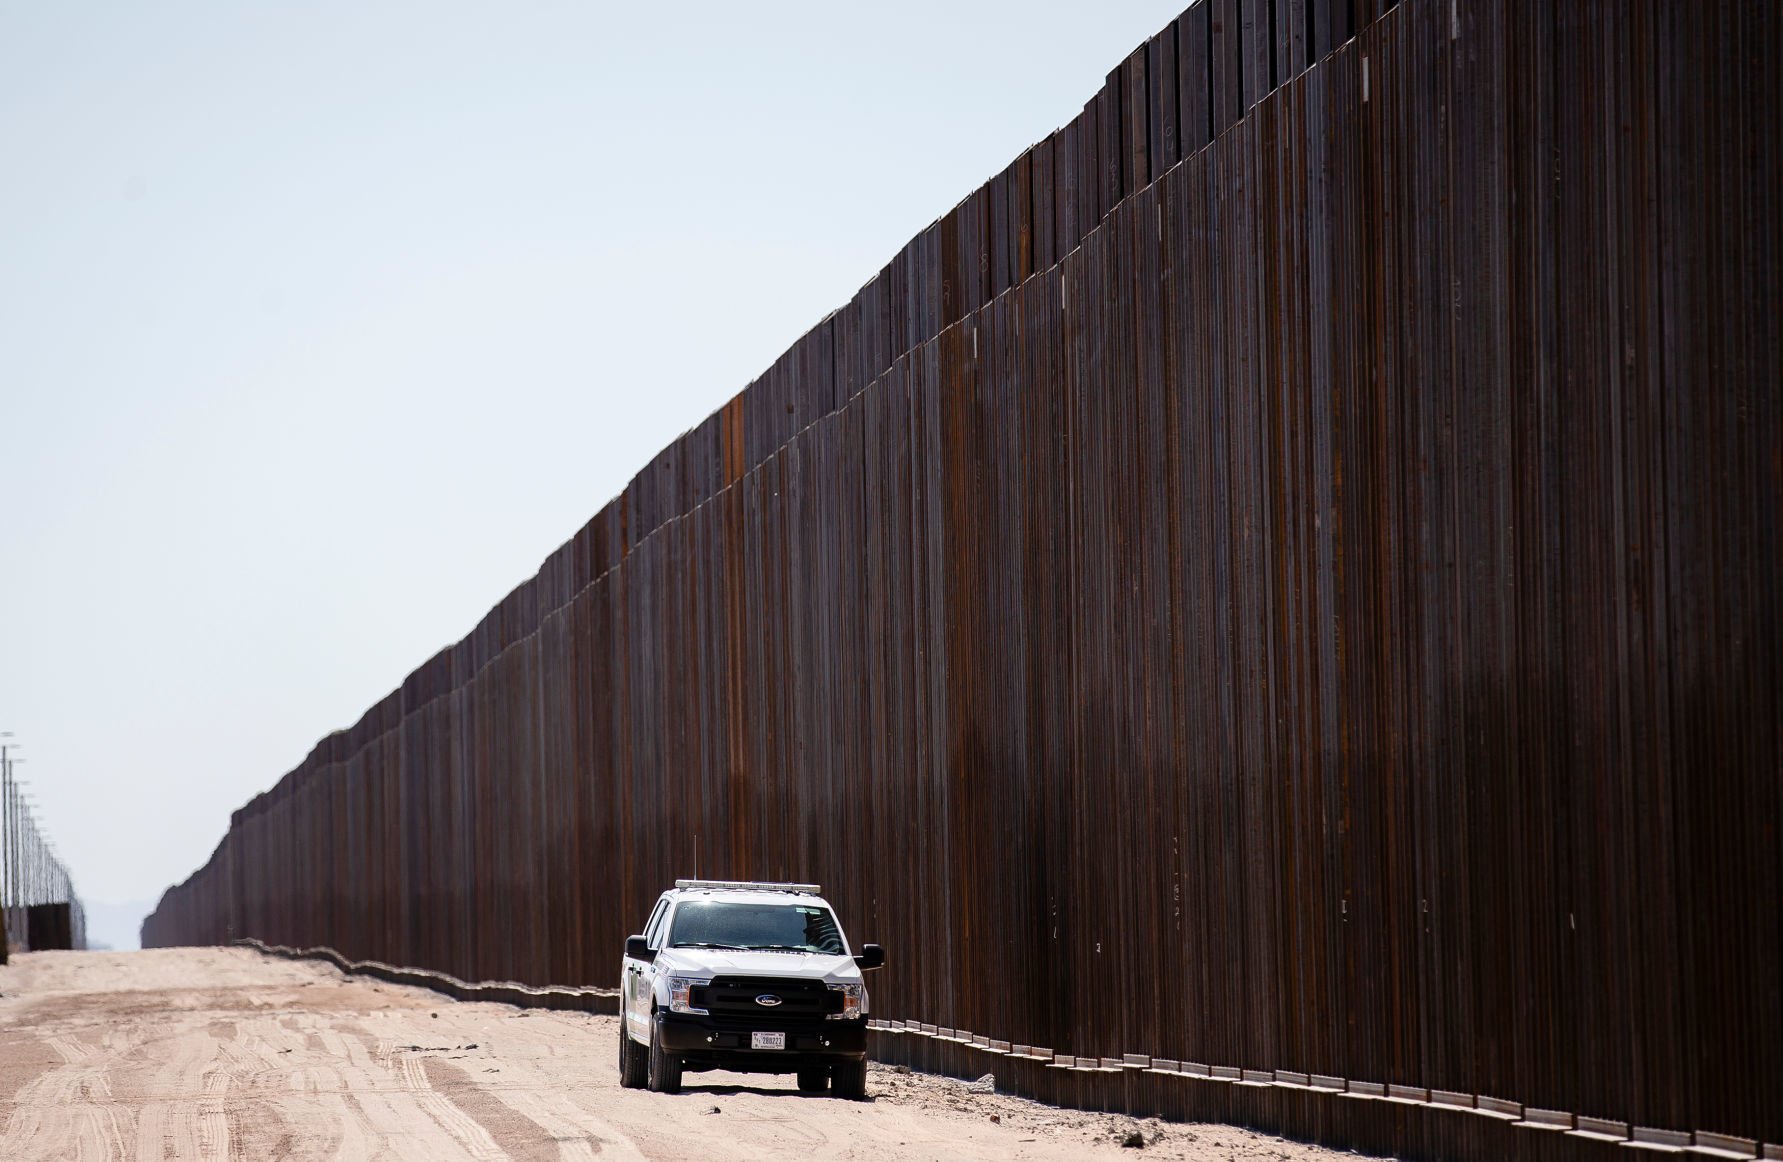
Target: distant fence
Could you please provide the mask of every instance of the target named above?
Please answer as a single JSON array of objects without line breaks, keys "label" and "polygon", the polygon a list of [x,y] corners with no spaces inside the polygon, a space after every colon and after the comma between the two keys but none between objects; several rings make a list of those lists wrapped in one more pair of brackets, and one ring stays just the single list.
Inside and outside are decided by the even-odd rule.
[{"label": "distant fence", "polygon": [[80,949],[86,948],[85,911],[67,868],[39,827],[27,793],[15,775],[17,743],[0,743],[0,964],[13,952]]},{"label": "distant fence", "polygon": [[145,945],[256,939],[484,979],[611,986],[622,940],[675,875],[821,880],[855,936],[887,944],[893,964],[873,981],[880,1053],[940,1067],[993,1071],[1032,1092],[1118,1108],[1216,1116],[1410,1157],[1610,1157],[1618,1140],[1758,1154],[1783,1140],[1783,777],[1778,639],[1783,271],[1783,17],[1771,3],[1561,3],[1206,0],[1121,63],[1082,113],[944,216],[726,407],[676,442],[475,629],[240,812],[207,867],[167,894],[143,928]]}]

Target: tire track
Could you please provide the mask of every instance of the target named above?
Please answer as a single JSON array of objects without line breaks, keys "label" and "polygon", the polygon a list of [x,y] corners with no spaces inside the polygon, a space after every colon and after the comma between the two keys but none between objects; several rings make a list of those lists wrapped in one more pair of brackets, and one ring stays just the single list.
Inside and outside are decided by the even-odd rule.
[{"label": "tire track", "polygon": [[[72,1033],[49,1033],[42,1042],[63,1060],[64,1065],[46,1071],[18,1091],[0,1146],[0,1157],[23,1162],[71,1158],[124,1158],[124,1142],[134,1135],[134,1113],[111,1105],[112,1089],[109,1068],[118,1051],[85,1044]],[[58,1151],[53,1144],[58,1138],[71,1139],[72,1152]]]},{"label": "tire track", "polygon": [[507,1152],[498,1146],[485,1127],[446,1096],[434,1090],[426,1070],[426,1060],[420,1052],[398,1051],[394,1038],[380,1038],[373,1056],[395,1074],[422,1110],[465,1151],[466,1155],[482,1162],[508,1158]]},{"label": "tire track", "polygon": [[348,1068],[342,1069],[347,1104],[358,1112],[372,1138],[377,1157],[418,1162],[479,1162],[478,1154],[449,1132],[429,1142],[420,1141],[416,1123],[439,1125],[412,1096],[397,1074],[380,1064],[376,1054],[352,1025],[339,1028],[323,1027],[316,1032],[322,1044],[336,1060],[344,1060]]}]

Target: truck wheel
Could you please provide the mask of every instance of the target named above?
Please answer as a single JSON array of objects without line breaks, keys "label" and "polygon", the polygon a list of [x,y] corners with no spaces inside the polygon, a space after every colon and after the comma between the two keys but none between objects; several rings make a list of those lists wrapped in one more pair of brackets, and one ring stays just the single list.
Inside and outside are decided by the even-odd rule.
[{"label": "truck wheel", "polygon": [[866,1062],[864,1058],[837,1061],[832,1068],[832,1092],[835,1097],[851,1100],[864,1100],[866,1096]]},{"label": "truck wheel", "polygon": [[828,1088],[829,1082],[828,1071],[821,1067],[798,1070],[797,1075],[798,1090],[805,1093],[822,1093]]},{"label": "truck wheel", "polygon": [[623,1015],[619,1035],[619,1070],[620,1084],[626,1088],[642,1088],[647,1082],[648,1051],[631,1038],[625,1028]]},{"label": "truck wheel", "polygon": [[657,1031],[653,1026],[651,1043],[648,1053],[647,1078],[648,1088],[652,1091],[669,1094],[679,1093],[682,1085],[682,1065],[679,1056],[662,1048]]}]

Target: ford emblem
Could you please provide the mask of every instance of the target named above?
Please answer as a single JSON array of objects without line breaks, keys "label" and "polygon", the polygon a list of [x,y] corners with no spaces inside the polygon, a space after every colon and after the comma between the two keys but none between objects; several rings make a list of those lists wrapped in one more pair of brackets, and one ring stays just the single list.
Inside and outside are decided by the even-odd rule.
[{"label": "ford emblem", "polygon": [[782,999],[776,995],[770,994],[762,994],[755,997],[755,1002],[759,1005],[769,1007],[777,1006],[782,1004]]}]

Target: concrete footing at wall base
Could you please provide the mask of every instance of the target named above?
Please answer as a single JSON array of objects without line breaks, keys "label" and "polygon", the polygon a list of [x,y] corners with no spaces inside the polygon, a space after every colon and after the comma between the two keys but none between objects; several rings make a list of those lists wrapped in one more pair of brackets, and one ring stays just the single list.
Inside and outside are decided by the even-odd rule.
[{"label": "concrete footing at wall base", "polygon": [[423,969],[390,965],[379,961],[352,961],[330,947],[296,948],[268,944],[252,937],[233,940],[233,946],[248,947],[269,956],[326,961],[345,972],[391,983],[426,988],[456,1000],[492,1002],[524,1007],[611,1014],[618,1014],[618,990],[601,988],[535,987],[512,982],[466,982],[450,975]]},{"label": "concrete footing at wall base", "polygon": [[1061,1107],[1183,1122],[1223,1123],[1328,1147],[1416,1162],[1504,1162],[1509,1159],[1543,1162],[1604,1162],[1629,1159],[1628,1147],[1684,1156],[1759,1157],[1758,1152],[1714,1155],[1687,1142],[1684,1146],[1645,1140],[1639,1131],[1612,1136],[1584,1132],[1577,1127],[1593,1120],[1568,1117],[1568,1125],[1550,1133],[1532,1130],[1486,1105],[1461,1106],[1445,1101],[1400,1099],[1384,1092],[1379,1096],[1316,1085],[1309,1075],[1282,1076],[1238,1069],[1198,1076],[1141,1059],[1065,1059],[1073,1064],[1011,1051],[1025,1046],[993,1049],[965,1033],[949,1037],[889,1028],[877,1021],[869,1033],[869,1054],[874,1060],[968,1080],[994,1074],[996,1091]]}]

